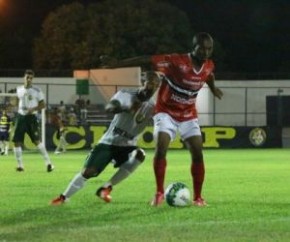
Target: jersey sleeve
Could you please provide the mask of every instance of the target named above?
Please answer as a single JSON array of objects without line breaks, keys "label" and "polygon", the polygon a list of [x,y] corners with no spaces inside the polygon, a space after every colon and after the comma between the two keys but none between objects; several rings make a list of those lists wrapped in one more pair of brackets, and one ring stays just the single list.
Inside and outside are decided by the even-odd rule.
[{"label": "jersey sleeve", "polygon": [[215,66],[213,61],[212,60],[208,60],[206,63],[206,72],[208,72],[208,77],[206,81],[206,82],[210,80],[215,79],[214,70],[215,70]]},{"label": "jersey sleeve", "polygon": [[151,60],[154,70],[162,73],[166,75],[169,71],[169,69],[171,65],[171,55],[153,55],[151,58]]}]

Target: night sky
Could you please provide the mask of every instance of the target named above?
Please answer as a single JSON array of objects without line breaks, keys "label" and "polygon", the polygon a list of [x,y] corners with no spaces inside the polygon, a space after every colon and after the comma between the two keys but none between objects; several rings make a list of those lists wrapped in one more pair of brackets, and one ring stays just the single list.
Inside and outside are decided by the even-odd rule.
[{"label": "night sky", "polygon": [[[205,31],[210,33],[221,44],[227,55],[226,62],[231,72],[270,72],[287,71],[288,66],[290,70],[290,62],[287,60],[290,53],[290,34],[289,30],[290,16],[290,1],[284,0],[247,0],[240,1],[232,0],[169,0],[166,1],[176,6],[187,13],[191,22],[194,32]],[[50,11],[63,4],[75,2],[71,0],[0,0],[0,24],[7,36],[13,38],[13,31],[23,31],[23,41],[21,46],[13,46],[15,50],[22,48],[27,48],[27,58],[24,57],[22,61],[29,65],[32,59],[29,56],[32,40],[40,33],[41,27],[41,23]],[[86,4],[100,1],[96,0],[81,0],[82,3]],[[23,68],[19,62],[19,68]],[[17,42],[11,41],[12,45]],[[16,53],[9,53],[13,56]]]}]

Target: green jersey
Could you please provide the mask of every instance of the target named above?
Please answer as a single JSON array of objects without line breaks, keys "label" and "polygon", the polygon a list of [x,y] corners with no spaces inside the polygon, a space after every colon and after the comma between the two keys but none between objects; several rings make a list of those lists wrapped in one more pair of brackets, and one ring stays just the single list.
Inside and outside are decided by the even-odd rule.
[{"label": "green jersey", "polygon": [[[142,103],[140,107],[137,111],[133,111],[123,112],[115,114],[113,119],[107,131],[101,138],[99,142],[100,143],[118,146],[136,146],[137,142],[137,138],[140,133],[142,133],[146,126],[151,122],[154,110],[154,102],[151,98],[150,100]],[[137,100],[136,93],[137,95],[137,90],[124,89],[117,92],[110,100],[118,100],[120,103],[122,108],[129,110],[132,106]]]}]

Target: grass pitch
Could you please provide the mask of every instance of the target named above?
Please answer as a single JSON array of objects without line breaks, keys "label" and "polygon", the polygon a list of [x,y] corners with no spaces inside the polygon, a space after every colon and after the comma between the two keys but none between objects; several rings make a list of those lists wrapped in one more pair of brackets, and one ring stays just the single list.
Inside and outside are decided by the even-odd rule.
[{"label": "grass pitch", "polygon": [[[57,156],[51,153],[51,157],[56,167],[55,172],[47,173],[39,153],[24,153],[25,172],[19,173],[15,172],[16,162],[12,153],[8,157],[0,156],[0,241],[94,241],[167,241],[219,241],[223,242],[230,241],[290,241],[290,149],[251,149],[235,150],[205,150],[206,178],[203,191],[203,195],[210,206],[203,208],[192,207],[180,208],[172,208],[165,204],[157,208],[148,205],[155,191],[155,185],[152,167],[153,151],[147,151],[147,159],[130,178],[115,187],[112,194],[113,200],[111,204],[106,204],[94,195],[97,188],[113,174],[114,170],[110,165],[99,177],[89,180],[84,188],[73,196],[65,205],[57,207],[50,206],[49,202],[63,191],[71,179],[81,168],[88,151],[70,152]],[[189,153],[185,151],[169,150],[168,155],[166,185],[174,181],[180,181],[185,183],[191,188],[190,164]]]}]

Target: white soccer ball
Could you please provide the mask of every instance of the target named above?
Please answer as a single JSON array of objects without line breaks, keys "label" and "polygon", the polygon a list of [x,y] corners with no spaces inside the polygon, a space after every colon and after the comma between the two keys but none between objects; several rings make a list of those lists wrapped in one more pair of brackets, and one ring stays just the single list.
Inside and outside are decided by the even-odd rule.
[{"label": "white soccer ball", "polygon": [[187,186],[183,183],[179,182],[174,182],[167,187],[165,191],[165,198],[168,205],[176,207],[182,207],[190,205],[191,201],[191,198],[190,191]]}]

